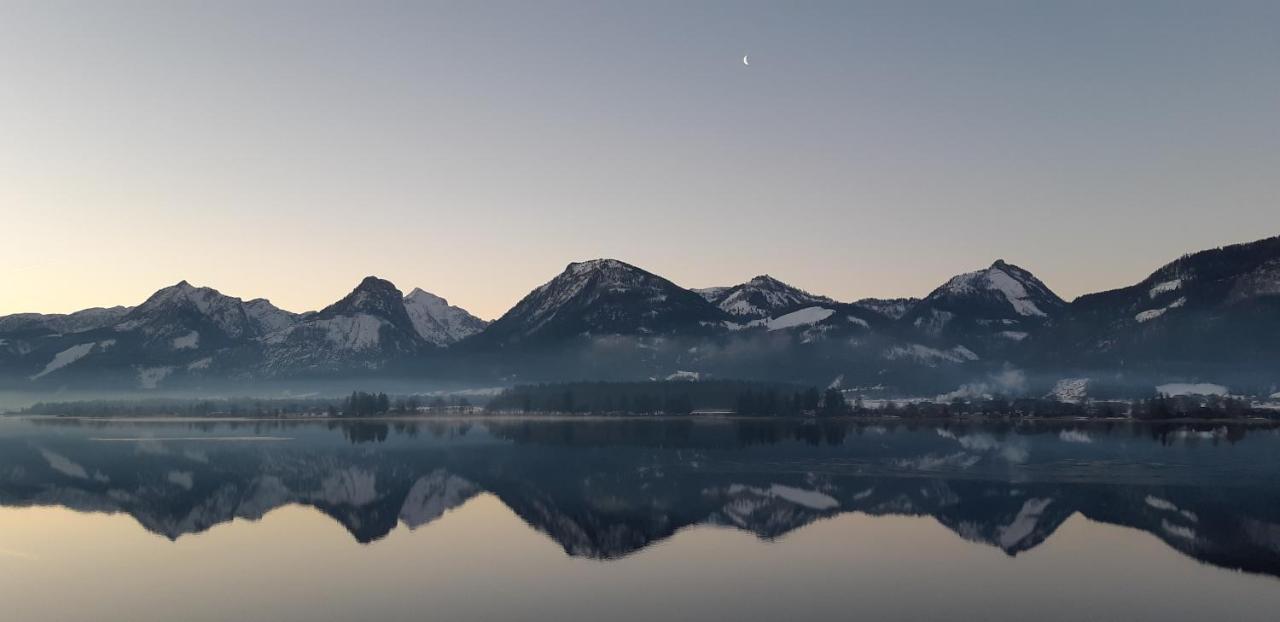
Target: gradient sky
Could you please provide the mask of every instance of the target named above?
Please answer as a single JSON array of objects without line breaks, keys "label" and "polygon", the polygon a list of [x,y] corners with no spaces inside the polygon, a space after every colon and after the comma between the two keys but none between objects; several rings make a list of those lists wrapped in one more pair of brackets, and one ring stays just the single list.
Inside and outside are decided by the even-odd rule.
[{"label": "gradient sky", "polygon": [[184,279],[244,298],[265,297],[292,311],[320,308],[342,296],[368,273],[434,292],[489,319],[573,261],[607,255],[628,261],[690,287],[737,283],[763,272],[836,299],[924,294],[950,276],[1003,258],[1034,271],[1063,297],[1130,284],[1183,252],[1280,234],[1280,2],[577,2],[70,2],[0,1],[0,314],[138,303],[157,288]]}]

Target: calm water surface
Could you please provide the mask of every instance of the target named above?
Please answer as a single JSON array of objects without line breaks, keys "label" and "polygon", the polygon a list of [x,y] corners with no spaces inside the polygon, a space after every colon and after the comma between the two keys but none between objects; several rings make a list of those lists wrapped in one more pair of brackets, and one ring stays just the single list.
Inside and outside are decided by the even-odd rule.
[{"label": "calm water surface", "polygon": [[1103,425],[970,426],[686,420],[297,423],[253,422],[84,422],[0,418],[0,601],[11,620],[305,620],[686,619],[1274,620],[1280,608],[1280,432],[1266,428]]}]

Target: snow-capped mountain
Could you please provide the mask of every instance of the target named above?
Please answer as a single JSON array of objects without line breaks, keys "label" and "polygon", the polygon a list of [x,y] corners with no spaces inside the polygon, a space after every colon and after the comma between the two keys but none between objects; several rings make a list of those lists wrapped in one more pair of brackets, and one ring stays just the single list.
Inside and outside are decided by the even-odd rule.
[{"label": "snow-capped mountain", "polygon": [[733,317],[749,320],[775,317],[800,308],[834,304],[832,300],[823,296],[814,295],[780,281],[768,275],[760,275],[744,283],[732,286],[706,288],[695,291]]},{"label": "snow-capped mountain", "polygon": [[447,300],[416,287],[403,299],[406,310],[418,334],[426,341],[437,346],[447,346],[481,331],[487,326],[488,322],[476,317],[460,307],[449,305]]},{"label": "snow-capped mountain", "polygon": [[998,259],[988,268],[955,276],[911,307],[900,320],[923,335],[954,340],[979,351],[1008,349],[1050,324],[1064,312],[1066,303],[1030,272]]},{"label": "snow-capped mountain", "polygon": [[981,315],[991,317],[1026,318],[1043,318],[1058,314],[1067,304],[1031,273],[1017,266],[998,260],[988,268],[956,276],[929,294],[920,304],[931,308],[961,312],[977,311]]},{"label": "snow-capped mountain", "polygon": [[327,373],[350,369],[380,369],[422,353],[433,346],[420,336],[407,310],[403,293],[388,281],[369,275],[344,298],[318,312],[304,316],[296,323],[281,331],[269,335],[264,341],[266,347],[264,368],[270,376],[287,376],[312,372]]},{"label": "snow-capped mountain", "polygon": [[719,326],[730,317],[696,293],[634,266],[614,259],[599,259],[569,264],[560,275],[534,290],[476,337],[476,345],[508,345],[523,342],[546,343],[585,336],[624,335],[650,336],[706,331],[709,326]]},{"label": "snow-capped mountain", "polygon": [[829,298],[812,294],[782,282],[768,275],[761,275],[737,286],[708,288],[696,291],[702,296],[730,315],[745,320],[763,319],[777,317],[803,308],[829,306],[836,304]]}]

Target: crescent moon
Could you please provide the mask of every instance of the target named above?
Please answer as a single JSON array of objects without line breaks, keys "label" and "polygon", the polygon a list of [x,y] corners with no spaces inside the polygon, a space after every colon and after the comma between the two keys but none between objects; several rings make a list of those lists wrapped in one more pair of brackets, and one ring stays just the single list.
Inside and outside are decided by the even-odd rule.
[{"label": "crescent moon", "polygon": [[749,66],[748,55],[744,55],[742,61],[745,66]]}]

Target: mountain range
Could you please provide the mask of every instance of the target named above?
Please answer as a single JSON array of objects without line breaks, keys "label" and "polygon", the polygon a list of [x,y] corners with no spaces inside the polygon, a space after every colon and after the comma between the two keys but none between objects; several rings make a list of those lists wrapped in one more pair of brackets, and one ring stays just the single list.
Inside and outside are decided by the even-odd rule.
[{"label": "mountain range", "polygon": [[1132,286],[1064,301],[1030,271],[1003,260],[953,277],[921,298],[871,299],[843,302],[801,290],[765,274],[734,286],[689,289],[615,258],[577,262],[534,290],[498,319],[489,323],[420,288],[405,295],[392,283],[372,276],[364,279],[346,297],[318,311],[293,314],[261,298],[247,301],[183,281],[160,290],[135,307],[92,308],[70,314],[25,313],[0,317],[0,387],[37,390],[72,388],[209,388],[229,384],[357,377],[486,385],[551,380],[664,378],[676,373],[816,383],[844,388],[885,387],[898,391],[1042,394],[1063,381],[1084,382],[1098,395],[1168,382],[1217,382],[1257,393],[1275,393],[1280,371],[1280,236],[1181,256]]}]

